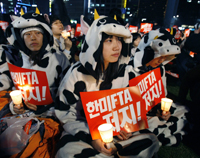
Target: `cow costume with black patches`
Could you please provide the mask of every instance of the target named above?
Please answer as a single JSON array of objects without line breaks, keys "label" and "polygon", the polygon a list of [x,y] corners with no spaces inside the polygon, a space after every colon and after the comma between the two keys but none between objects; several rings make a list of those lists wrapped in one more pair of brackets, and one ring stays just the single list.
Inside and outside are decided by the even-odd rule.
[{"label": "cow costume with black patches", "polygon": [[[10,26],[6,29],[6,33],[7,39],[12,46],[14,46],[14,49],[18,51],[17,55],[18,59],[12,60],[14,59],[10,52],[4,48],[1,53],[2,56],[6,55],[6,61],[19,67],[46,72],[46,74],[51,95],[54,101],[56,95],[59,84],[67,70],[68,70],[70,65],[68,60],[65,55],[58,53],[52,48],[53,44],[53,37],[51,29],[47,22],[45,21],[44,17],[38,14],[34,13],[27,13],[20,17],[14,16],[11,17],[13,21]],[[30,58],[31,51],[26,45],[23,36],[24,32],[31,30],[40,30],[43,35],[43,43],[37,54],[35,58]],[[52,106],[55,104],[50,104],[52,105],[37,106],[37,111],[34,111],[35,113],[40,114],[48,110]],[[7,64],[4,64],[4,68],[8,70]],[[11,111],[14,113],[12,108],[14,106],[10,104]]]},{"label": "cow costume with black patches", "polygon": [[[64,131],[60,141],[58,144],[58,150],[56,156],[57,158],[68,157],[66,158],[79,157],[114,157],[114,155],[110,156],[107,156],[95,149],[92,145],[92,141],[88,126],[80,99],[80,92],[88,91],[98,91],[104,89],[112,89],[125,87],[129,86],[129,80],[135,77],[132,65],[128,65],[130,53],[132,38],[130,31],[115,20],[109,17],[104,16],[100,16],[100,18],[94,21],[90,27],[84,20],[84,16],[81,16],[81,23],[82,31],[86,36],[82,46],[82,50],[80,54],[80,61],[74,64],[69,70],[63,80],[59,88],[58,107],[55,108],[56,115],[63,125]],[[103,87],[104,81],[105,83],[104,77],[100,76],[98,81],[98,75],[96,71],[99,59],[102,55],[103,43],[104,33],[118,37],[122,37],[122,47],[121,54],[118,59],[118,66],[117,73],[113,77],[109,84]],[[154,153],[158,151],[159,146],[157,138],[154,134],[139,134],[139,131],[131,134],[131,137],[126,140],[120,141],[116,138],[117,143],[115,144],[118,150],[118,157],[133,157],[135,158],[140,157],[152,157]]]},{"label": "cow costume with black patches", "polygon": [[[158,30],[153,30],[146,34],[144,36],[140,42],[137,50],[133,60],[131,60],[129,64],[133,64],[134,66],[135,73],[142,74],[146,72],[150,71],[160,66],[161,71],[162,79],[164,87],[165,87],[166,95],[167,96],[166,82],[165,69],[164,65],[176,57],[173,55],[180,54],[180,49],[177,45],[175,39],[170,33],[163,29],[156,29]],[[179,145],[182,139],[182,136],[187,133],[183,130],[187,121],[185,114],[189,111],[184,106],[173,103],[170,111],[171,115],[168,120],[164,120],[161,115],[160,117],[156,116],[158,110],[160,110],[160,104],[156,105],[147,115],[149,119],[148,120],[149,128],[145,132],[151,132],[157,135],[160,145],[175,146]],[[162,56],[166,57],[164,61],[157,66],[153,67],[147,64],[151,61]]]},{"label": "cow costume with black patches", "polygon": [[[130,63],[130,64],[134,66],[136,72],[143,73],[153,69],[155,69],[150,66],[146,66],[147,63],[156,58],[163,56],[167,56],[167,58],[165,60],[159,67],[161,67],[161,73],[164,85],[166,83],[165,71],[164,66],[166,64],[175,58],[174,54],[175,55],[180,53],[180,48],[177,44],[175,39],[169,32],[164,29],[160,28],[160,29],[150,31],[150,32],[144,35],[139,44],[136,51],[135,56],[131,58]],[[163,86],[165,86],[165,92],[167,95],[166,85]]]}]

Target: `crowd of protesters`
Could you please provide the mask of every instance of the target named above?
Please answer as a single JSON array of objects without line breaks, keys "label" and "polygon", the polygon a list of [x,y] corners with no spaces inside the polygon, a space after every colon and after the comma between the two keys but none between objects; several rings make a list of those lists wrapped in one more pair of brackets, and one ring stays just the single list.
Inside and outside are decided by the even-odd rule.
[{"label": "crowd of protesters", "polygon": [[[41,105],[30,103],[29,100],[23,100],[18,106],[12,101],[9,102],[9,108],[11,115],[18,115],[31,112],[36,116],[45,117],[50,117],[54,120],[60,123],[62,135],[57,143],[57,149],[54,155],[59,158],[66,157],[70,158],[75,157],[153,157],[155,158],[160,146],[178,146],[185,135],[191,130],[193,126],[186,130],[185,127],[188,123],[196,126],[200,121],[198,116],[200,88],[199,71],[199,56],[200,50],[198,46],[200,24],[195,24],[195,32],[186,37],[184,33],[180,32],[180,37],[176,39],[177,28],[158,28],[143,34],[138,31],[131,33],[121,17],[121,13],[116,9],[113,9],[108,16],[98,16],[92,20],[81,15],[81,28],[82,34],[76,36],[77,31],[76,27],[72,27],[66,31],[61,21],[58,16],[40,15],[36,13],[26,13],[20,17],[12,16],[12,22],[5,31],[0,29],[1,36],[0,39],[0,91],[8,91],[16,89],[16,78],[10,72],[10,65],[16,66],[23,69],[28,74],[28,69],[38,71],[45,72],[47,80],[47,90],[50,94],[52,101]],[[179,76],[180,89],[178,99],[172,105],[170,111],[166,113],[160,111],[160,104],[156,105],[147,115],[149,128],[135,132],[126,132],[121,130],[118,135],[114,138],[114,142],[110,149],[106,148],[105,143],[100,139],[92,140],[87,121],[81,103],[80,92],[87,92],[129,87],[129,80],[160,67],[162,81],[165,89],[165,93],[167,98],[167,86],[165,65],[173,61],[177,66],[177,72]],[[186,97],[190,90],[191,102],[186,103]]]}]

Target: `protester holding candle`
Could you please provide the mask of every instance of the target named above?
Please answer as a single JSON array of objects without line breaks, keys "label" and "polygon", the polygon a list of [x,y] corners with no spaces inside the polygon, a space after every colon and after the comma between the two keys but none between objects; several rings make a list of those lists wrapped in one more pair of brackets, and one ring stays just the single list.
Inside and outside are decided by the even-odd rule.
[{"label": "protester holding candle", "polygon": [[[165,70],[164,65],[170,61],[175,58],[175,55],[180,53],[180,49],[176,42],[174,38],[170,33],[163,29],[157,29],[150,32],[143,37],[138,46],[138,50],[136,52],[133,60],[131,60],[129,64],[134,65],[135,73],[144,74],[144,73],[160,67],[162,80],[165,90],[165,94],[167,97],[166,81]],[[172,103],[172,107],[171,107],[170,111],[163,111],[158,114],[158,110],[161,110],[159,105],[156,105],[147,115],[152,119],[148,119],[149,127],[148,131],[152,132],[157,135],[159,140],[162,145],[168,145],[166,146],[174,145],[178,145],[182,139],[182,136],[186,134],[186,133],[183,129],[187,121],[185,115],[189,111],[183,106]]]},{"label": "protester holding candle", "polygon": [[58,16],[54,15],[55,16],[49,16],[49,22],[51,26],[53,34],[54,40],[54,44],[53,48],[57,50],[57,52],[61,52],[65,54],[67,57],[70,63],[73,64],[75,62],[73,54],[73,52],[71,52],[72,42],[69,37],[70,36],[70,32],[66,32],[68,31],[64,30],[64,27],[61,21]]},{"label": "protester holding candle", "polygon": [[[5,48],[1,53],[3,57],[6,57],[6,61],[20,68],[24,68],[25,73],[21,72],[15,73],[9,72],[12,74],[18,74],[18,76],[14,75],[8,76],[13,79],[13,82],[17,84],[19,89],[30,92],[30,96],[29,96],[24,100],[23,98],[23,103],[18,106],[13,105],[13,102],[10,103],[10,109],[13,114],[23,113],[27,110],[31,110],[37,114],[41,114],[48,111],[50,108],[54,107],[54,101],[50,104],[38,105],[33,104],[28,101],[31,99],[40,100],[44,99],[48,100],[50,98],[39,98],[46,95],[47,87],[41,88],[39,87],[43,79],[39,80],[35,74],[37,74],[31,71],[34,70],[44,72],[47,79],[46,85],[50,90],[50,94],[53,100],[55,100],[55,96],[57,92],[58,86],[62,78],[70,66],[69,62],[64,54],[56,53],[56,49],[52,49],[53,43],[53,37],[52,32],[50,27],[46,21],[43,16],[35,13],[27,13],[20,17],[12,16],[13,21],[10,26],[6,29],[6,33],[7,39],[9,43],[19,50],[18,59],[13,61],[13,57]],[[33,90],[37,90],[36,95],[31,94]],[[33,83],[37,84],[37,87],[31,87]],[[25,89],[25,85],[29,87],[29,90]],[[23,82],[30,83],[27,85],[23,83]],[[8,69],[8,65],[3,67]],[[40,92],[42,88],[45,89]],[[41,96],[37,95],[40,93]]]},{"label": "protester holding candle", "polygon": [[58,105],[55,110],[56,115],[63,125],[64,131],[61,139],[58,145],[58,151],[56,155],[57,158],[68,157],[68,158],[77,157],[114,157],[115,153],[120,157],[126,156],[127,157],[152,157],[158,150],[158,141],[154,134],[140,134],[137,132],[131,133],[127,133],[124,131],[120,131],[118,137],[113,138],[118,142],[116,143],[109,149],[105,147],[105,143],[100,139],[92,140],[87,122],[85,117],[83,108],[80,99],[80,92],[88,91],[94,91],[127,87],[129,84],[129,80],[135,77],[132,65],[127,65],[130,59],[130,52],[132,40],[130,31],[111,17],[102,16],[98,17],[95,13],[95,20],[90,27],[86,22],[85,17],[81,16],[81,22],[82,32],[86,34],[84,42],[83,40],[82,50],[80,54],[80,61],[74,64],[68,71],[59,87],[59,92]]}]

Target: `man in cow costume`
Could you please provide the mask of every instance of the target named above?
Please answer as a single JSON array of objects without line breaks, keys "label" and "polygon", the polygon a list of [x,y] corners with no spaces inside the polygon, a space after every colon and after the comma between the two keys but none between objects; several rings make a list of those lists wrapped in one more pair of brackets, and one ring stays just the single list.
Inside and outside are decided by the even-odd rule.
[{"label": "man in cow costume", "polygon": [[79,157],[83,158],[90,157],[114,157],[116,154],[120,157],[131,157],[135,158],[142,157],[144,158],[151,157],[159,150],[159,144],[155,135],[151,133],[139,133],[141,132],[127,133],[124,131],[120,131],[120,135],[114,138],[115,140],[114,146],[109,149],[106,148],[104,143],[100,139],[92,140],[82,105],[80,99],[80,92],[88,91],[94,91],[120,88],[129,86],[129,80],[135,77],[132,65],[128,65],[132,40],[131,34],[129,30],[111,17],[101,16],[94,21],[90,27],[86,22],[82,15],[81,17],[81,23],[82,31],[86,36],[82,46],[82,50],[80,54],[80,61],[74,64],[68,71],[59,87],[58,107],[56,107],[55,112],[57,117],[63,126],[64,131],[60,140],[58,143],[58,150],[56,154],[56,158],[68,158]]},{"label": "man in cow costume", "polygon": [[[175,55],[180,53],[180,49],[172,35],[164,29],[156,29],[158,30],[153,30],[146,34],[144,36],[140,42],[137,49],[135,54],[134,59],[131,60],[129,64],[134,65],[135,72],[139,74],[143,74],[144,73],[152,70],[156,68],[160,67],[162,80],[165,90],[165,94],[167,97],[166,81],[165,70],[164,65],[170,61],[175,58]],[[149,117],[148,121],[149,125],[148,131],[154,133],[158,138],[160,145],[175,146],[179,145],[182,139],[182,136],[187,133],[183,130],[187,121],[185,115],[188,111],[184,106],[173,103],[169,113],[164,113],[160,111],[160,104],[156,105],[147,115]],[[161,113],[159,115],[158,111]],[[160,117],[156,116],[160,115]]]},{"label": "man in cow costume", "polygon": [[[7,48],[7,46],[2,46],[1,53],[1,59],[4,59],[1,65],[2,67],[1,71],[9,70],[6,62],[10,63],[16,66],[23,68],[42,71],[46,73],[47,78],[51,96],[53,100],[54,100],[60,82],[70,65],[68,60],[64,54],[57,53],[56,50],[52,49],[53,43],[53,37],[51,29],[47,22],[45,21],[44,17],[38,14],[34,13],[27,13],[20,17],[12,16],[13,21],[10,26],[6,29],[6,33],[7,39],[12,46],[14,46],[15,50],[18,50],[17,57],[12,55]],[[31,104],[27,101],[23,101],[25,102],[19,106],[15,106],[12,101],[10,104],[10,109],[13,114],[19,114],[23,113],[28,110],[30,110],[37,114],[41,114],[48,111],[52,107],[54,106],[54,102],[48,105],[43,105],[39,106]],[[8,81],[12,80],[10,76],[7,72],[8,75],[0,76],[6,80],[0,80],[1,84],[5,84],[1,82],[4,81],[8,84],[13,85],[13,83]]]}]

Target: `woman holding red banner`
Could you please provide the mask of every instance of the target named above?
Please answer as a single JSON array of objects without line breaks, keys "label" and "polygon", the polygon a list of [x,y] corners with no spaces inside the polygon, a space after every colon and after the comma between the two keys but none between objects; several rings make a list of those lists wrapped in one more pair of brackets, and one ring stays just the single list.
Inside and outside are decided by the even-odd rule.
[{"label": "woman holding red banner", "polygon": [[[180,49],[176,42],[175,38],[169,32],[164,29],[160,29],[155,30],[151,31],[147,34],[145,34],[138,46],[138,51],[136,51],[134,58],[129,64],[133,64],[136,73],[141,74],[148,72],[157,68],[160,68],[161,72],[162,81],[165,89],[165,96],[167,96],[166,81],[165,70],[164,65],[171,61],[171,60],[175,58],[175,55],[180,53]],[[158,139],[162,145],[172,146],[179,145],[182,139],[182,136],[187,133],[183,130],[187,122],[185,114],[189,111],[183,106],[173,103],[171,108],[169,112],[166,113],[159,110],[161,110],[160,104],[155,106],[147,113],[148,118],[149,127],[148,131],[153,133],[157,135]]]},{"label": "woman holding red banner", "polygon": [[55,49],[52,49],[53,43],[53,37],[51,29],[44,17],[36,13],[27,13],[20,17],[12,16],[13,21],[10,26],[6,30],[7,41],[12,45],[18,50],[18,58],[14,58],[13,54],[6,49],[6,47],[2,50],[1,54],[6,60],[9,64],[5,64],[4,68],[11,71],[6,75],[14,82],[10,83],[13,87],[13,83],[14,83],[15,87],[21,90],[23,94],[23,103],[18,106],[13,104],[13,102],[10,103],[10,109],[13,114],[21,114],[27,111],[33,111],[34,113],[39,115],[44,114],[45,117],[49,110],[52,116],[52,109],[50,108],[54,108],[54,102],[58,87],[59,84],[62,78],[70,66],[69,62],[64,54],[60,54],[55,51]]},{"label": "woman holding red banner", "polygon": [[81,103],[80,92],[87,92],[112,89],[127,87],[129,84],[129,80],[135,77],[132,65],[128,65],[130,58],[130,52],[132,41],[131,32],[117,21],[110,17],[95,15],[95,19],[91,26],[86,22],[84,17],[81,15],[81,23],[82,31],[86,36],[82,46],[82,50],[80,54],[80,61],[73,65],[65,76],[59,88],[59,96],[57,106],[55,109],[56,116],[60,121],[64,129],[60,142],[58,142],[58,150],[56,154],[56,158],[69,157],[67,158],[78,157],[99,157],[103,158],[108,157],[114,157],[117,155],[120,157],[142,157],[140,158],[152,157],[158,150],[159,145],[156,136],[150,133],[146,133],[140,134],[139,132],[129,133],[124,131],[120,131],[118,136],[115,139],[114,145],[110,149],[106,148],[105,143],[100,139],[92,140],[90,132],[82,104]]}]

